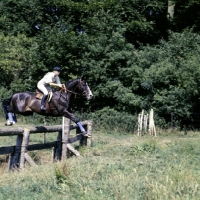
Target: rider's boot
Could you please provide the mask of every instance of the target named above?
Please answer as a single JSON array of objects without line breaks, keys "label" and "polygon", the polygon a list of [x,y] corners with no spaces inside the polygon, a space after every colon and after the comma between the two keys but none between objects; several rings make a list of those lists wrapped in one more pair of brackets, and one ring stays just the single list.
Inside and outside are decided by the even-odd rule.
[{"label": "rider's boot", "polygon": [[41,105],[40,109],[42,110],[46,110],[45,104],[46,98],[47,100],[47,95],[44,94],[41,101]]}]

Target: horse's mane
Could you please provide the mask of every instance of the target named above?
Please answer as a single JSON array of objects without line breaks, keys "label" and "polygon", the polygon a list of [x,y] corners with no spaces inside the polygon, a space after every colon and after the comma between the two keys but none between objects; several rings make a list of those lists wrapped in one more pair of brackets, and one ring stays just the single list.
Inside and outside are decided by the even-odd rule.
[{"label": "horse's mane", "polygon": [[81,78],[77,78],[77,79],[70,80],[72,81],[65,82],[65,85],[69,85],[71,83],[76,81],[80,79]]}]

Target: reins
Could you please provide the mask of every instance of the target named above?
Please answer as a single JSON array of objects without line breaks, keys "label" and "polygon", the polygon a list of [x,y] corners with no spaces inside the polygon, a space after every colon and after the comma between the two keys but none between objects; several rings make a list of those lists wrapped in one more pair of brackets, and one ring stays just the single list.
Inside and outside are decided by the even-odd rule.
[{"label": "reins", "polygon": [[[62,91],[67,92],[74,94],[75,95],[83,96],[83,94],[80,94],[70,90],[69,90],[66,88],[65,84],[63,84],[61,90],[59,91],[63,97],[65,97],[62,95]],[[77,85],[74,90],[76,90],[76,88],[79,86],[80,83],[80,80],[79,83]],[[66,97],[65,98],[66,98]]]},{"label": "reins", "polygon": [[[66,93],[68,92],[74,94],[76,98],[76,95],[84,96],[83,95],[75,92],[67,89],[65,84],[62,84],[62,88],[59,90],[60,96],[61,98],[61,96],[66,99],[67,99],[67,96],[63,95],[63,90],[65,94]],[[79,82],[76,86],[74,90],[77,90],[75,89],[79,86],[80,82],[80,79]],[[56,107],[59,107],[59,103],[58,106]],[[59,110],[58,111],[59,113]]]}]

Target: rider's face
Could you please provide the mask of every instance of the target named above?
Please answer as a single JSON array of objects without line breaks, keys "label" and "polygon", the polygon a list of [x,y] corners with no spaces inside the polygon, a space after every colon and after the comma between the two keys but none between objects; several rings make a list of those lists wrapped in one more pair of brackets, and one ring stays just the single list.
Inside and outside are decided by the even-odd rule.
[{"label": "rider's face", "polygon": [[60,71],[54,71],[55,75],[59,75],[60,73]]}]

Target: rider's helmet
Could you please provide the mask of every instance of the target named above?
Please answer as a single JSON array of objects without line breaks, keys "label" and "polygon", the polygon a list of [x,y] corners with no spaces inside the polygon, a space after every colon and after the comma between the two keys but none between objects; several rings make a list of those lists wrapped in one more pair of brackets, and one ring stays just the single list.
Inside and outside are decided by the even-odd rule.
[{"label": "rider's helmet", "polygon": [[55,66],[53,69],[53,71],[60,71],[58,72],[62,71],[62,68],[58,67],[60,66]]}]

